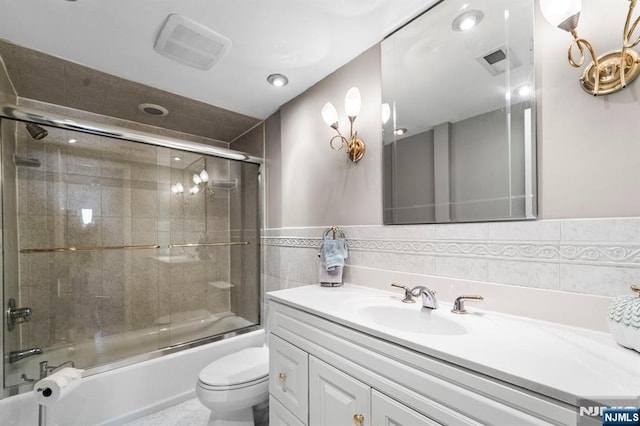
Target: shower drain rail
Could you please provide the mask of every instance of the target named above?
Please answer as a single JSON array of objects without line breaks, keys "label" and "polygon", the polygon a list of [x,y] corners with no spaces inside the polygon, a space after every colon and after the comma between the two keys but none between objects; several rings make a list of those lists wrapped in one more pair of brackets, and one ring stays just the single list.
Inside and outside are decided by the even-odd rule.
[{"label": "shower drain rail", "polygon": [[[112,246],[90,247],[63,247],[47,248],[25,249],[20,249],[19,253],[23,254],[40,253],[51,253],[74,252],[89,252],[96,251],[119,250],[150,250],[159,249],[161,245],[129,245],[125,246]],[[251,243],[246,241],[240,242],[227,242],[203,243],[168,244],[168,248],[208,247],[246,245],[251,245]]]}]

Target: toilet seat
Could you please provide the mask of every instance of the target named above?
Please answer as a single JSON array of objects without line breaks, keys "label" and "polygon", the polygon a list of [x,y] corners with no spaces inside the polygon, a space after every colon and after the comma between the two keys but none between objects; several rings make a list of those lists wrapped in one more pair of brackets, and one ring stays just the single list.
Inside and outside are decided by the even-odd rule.
[{"label": "toilet seat", "polygon": [[219,386],[207,384],[199,380],[199,386],[204,389],[210,391],[226,391],[240,389],[252,386],[259,385],[263,383],[268,382],[268,376],[265,376],[258,379],[248,382],[238,384],[224,385],[219,385]]},{"label": "toilet seat", "polygon": [[223,391],[243,388],[260,384],[268,380],[268,371],[269,367],[268,358],[268,347],[249,347],[238,352],[227,355],[211,363],[200,372],[198,381],[200,386],[204,389],[212,391]]}]

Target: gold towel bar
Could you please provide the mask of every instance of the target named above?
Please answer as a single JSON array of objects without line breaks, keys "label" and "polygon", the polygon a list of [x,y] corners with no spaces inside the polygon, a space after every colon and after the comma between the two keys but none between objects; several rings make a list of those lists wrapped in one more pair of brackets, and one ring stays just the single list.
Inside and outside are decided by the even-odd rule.
[{"label": "gold towel bar", "polygon": [[[160,245],[133,245],[129,246],[114,246],[92,247],[62,247],[38,249],[20,249],[19,253],[25,254],[34,253],[49,253],[56,252],[60,253],[65,252],[87,252],[94,251],[117,250],[135,250],[156,249],[160,248]],[[230,242],[208,243],[198,243],[176,244],[171,244],[167,246],[170,248],[206,247],[222,246],[245,245],[249,245],[252,243],[244,241],[246,242]]]},{"label": "gold towel bar", "polygon": [[244,241],[246,242],[230,242],[208,243],[198,243],[176,244],[169,244],[169,248],[196,247],[206,247],[221,246],[244,245],[249,245],[252,243]]},{"label": "gold towel bar", "polygon": [[134,245],[130,246],[114,246],[92,247],[62,247],[56,248],[34,249],[20,249],[19,252],[22,253],[38,253],[61,252],[85,252],[92,251],[115,250],[133,250],[156,249],[161,247],[158,245]]}]

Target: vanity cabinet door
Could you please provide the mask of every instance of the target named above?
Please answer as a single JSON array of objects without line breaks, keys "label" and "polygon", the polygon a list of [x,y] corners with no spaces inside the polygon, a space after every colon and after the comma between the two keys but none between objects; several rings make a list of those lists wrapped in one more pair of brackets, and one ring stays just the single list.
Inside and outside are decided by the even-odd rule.
[{"label": "vanity cabinet door", "polygon": [[309,356],[309,426],[367,426],[371,426],[370,411],[370,387],[349,376],[312,356]]},{"label": "vanity cabinet door", "polygon": [[372,388],[371,395],[371,404],[372,410],[371,417],[373,426],[440,426],[440,424],[390,398]]},{"label": "vanity cabinet door", "polygon": [[308,415],[308,354],[295,346],[270,333],[269,348],[269,352],[270,356],[269,361],[269,390],[270,394],[299,419],[306,423]]}]

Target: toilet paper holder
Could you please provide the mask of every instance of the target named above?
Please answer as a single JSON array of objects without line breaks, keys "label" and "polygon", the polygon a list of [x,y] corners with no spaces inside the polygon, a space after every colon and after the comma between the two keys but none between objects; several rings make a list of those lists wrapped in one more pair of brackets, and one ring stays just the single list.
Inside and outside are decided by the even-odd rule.
[{"label": "toilet paper holder", "polygon": [[59,365],[55,366],[49,366],[47,360],[39,362],[39,378],[42,379],[46,377],[51,373],[56,372],[54,371],[66,365],[70,365],[73,368],[75,368],[75,363],[71,360],[67,361]]},{"label": "toilet paper holder", "polygon": [[[40,372],[41,378],[34,386],[34,392],[38,406],[38,426],[46,426],[48,406],[55,403],[67,395],[76,387],[80,384],[81,375],[84,370],[75,368],[73,361],[67,361],[57,366],[49,366],[47,361],[40,362]],[[68,364],[72,367],[62,369],[49,376],[50,373]]]}]

